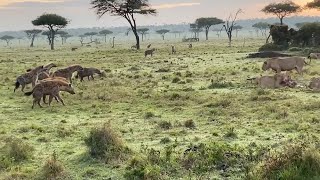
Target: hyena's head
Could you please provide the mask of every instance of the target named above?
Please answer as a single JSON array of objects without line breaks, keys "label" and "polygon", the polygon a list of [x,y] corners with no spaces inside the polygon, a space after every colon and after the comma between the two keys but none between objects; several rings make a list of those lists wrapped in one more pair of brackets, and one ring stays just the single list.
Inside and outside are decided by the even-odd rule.
[{"label": "hyena's head", "polygon": [[75,94],[75,91],[72,85],[70,83],[66,86],[62,86],[61,85],[60,90],[63,91],[67,92],[71,94]]}]

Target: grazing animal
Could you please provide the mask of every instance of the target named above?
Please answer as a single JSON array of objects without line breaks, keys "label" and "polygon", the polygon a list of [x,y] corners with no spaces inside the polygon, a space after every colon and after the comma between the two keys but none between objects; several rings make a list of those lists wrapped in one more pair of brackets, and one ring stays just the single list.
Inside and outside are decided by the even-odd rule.
[{"label": "grazing animal", "polygon": [[43,66],[39,66],[34,69],[32,69],[24,74],[19,76],[16,80],[14,91],[15,92],[20,86],[20,85],[22,86],[21,91],[23,92],[26,85],[32,83],[32,87],[34,87],[36,82],[37,75],[41,72],[46,70]]},{"label": "grazing animal", "polygon": [[148,57],[146,56],[151,55],[152,58],[154,51],[156,51],[156,49],[154,48],[151,49],[145,51],[145,57]]},{"label": "grazing animal", "polygon": [[70,66],[66,68],[58,70],[53,73],[52,77],[63,77],[67,79],[71,84],[72,82],[72,76],[74,72],[83,70],[82,66],[78,65],[72,65],[74,66]]},{"label": "grazing animal", "polygon": [[320,78],[312,78],[310,82],[308,87],[311,89],[318,90],[320,89]]},{"label": "grazing animal", "polygon": [[267,71],[265,70],[271,69],[278,73],[279,73],[282,71],[290,71],[295,69],[299,74],[302,74],[302,71],[305,64],[309,64],[305,62],[304,58],[298,57],[284,57],[282,58],[272,58],[268,60],[263,63],[262,70]]},{"label": "grazing animal", "polygon": [[259,87],[264,88],[278,88],[287,86],[290,87],[295,87],[296,84],[287,73],[279,73],[281,74],[276,74],[273,76],[263,76],[254,78],[246,79],[249,80],[254,80],[254,83],[258,85]]},{"label": "grazing animal", "polygon": [[189,44],[189,45],[190,50],[193,46],[192,44]]},{"label": "grazing animal", "polygon": [[90,76],[93,81],[94,79],[93,75],[95,74],[99,74],[101,76],[102,74],[99,69],[95,68],[83,68],[83,70],[78,71],[77,76],[76,74],[76,78],[80,78],[80,82],[81,80],[82,82],[84,77],[88,77],[88,80],[90,80]]},{"label": "grazing animal", "polygon": [[147,46],[148,50],[151,46],[151,44],[150,44]]},{"label": "grazing animal", "polygon": [[175,46],[172,45],[171,48],[171,52],[172,54],[176,54],[176,50]]},{"label": "grazing animal", "polygon": [[309,54],[308,59],[310,59],[310,63],[312,59],[320,59],[320,53],[310,53],[310,56]]},{"label": "grazing animal", "polygon": [[65,91],[70,93],[71,94],[75,94],[74,90],[70,83],[64,81],[58,80],[49,80],[47,81],[43,81],[35,86],[31,92],[28,92],[24,94],[27,96],[31,96],[32,94],[34,99],[33,101],[32,110],[37,102],[40,108],[42,108],[41,103],[40,105],[41,98],[46,97],[44,96],[49,95],[49,107],[51,103],[54,96],[56,98],[64,105],[65,105],[64,102],[60,96],[59,92],[61,91]]}]

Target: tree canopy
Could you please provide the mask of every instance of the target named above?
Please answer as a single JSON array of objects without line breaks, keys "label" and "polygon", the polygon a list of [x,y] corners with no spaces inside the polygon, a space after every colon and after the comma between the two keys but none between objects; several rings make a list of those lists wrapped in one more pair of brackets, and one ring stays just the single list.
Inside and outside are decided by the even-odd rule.
[{"label": "tree canopy", "polygon": [[68,24],[69,23],[67,19],[59,15],[55,14],[43,14],[32,21],[32,24],[36,26],[43,26],[49,29],[49,30],[51,34],[51,50],[54,50],[54,41],[55,35],[57,32],[59,30],[66,27]]},{"label": "tree canopy", "polygon": [[223,24],[224,22],[224,21],[215,17],[202,17],[204,18],[200,18],[196,19],[195,24],[196,24],[198,28],[205,28],[206,36],[206,40],[208,40],[208,34],[210,27],[214,25]]},{"label": "tree canopy", "polygon": [[3,35],[5,36],[0,37],[0,40],[2,40],[6,41],[7,45],[8,47],[10,42],[10,41],[14,39],[15,39],[15,37],[7,35]]},{"label": "tree canopy", "polygon": [[284,2],[276,3],[272,3],[264,7],[261,11],[267,14],[273,14],[277,16],[280,20],[281,26],[283,23],[283,18],[291,15],[292,14],[296,13],[301,11],[301,7],[292,1],[282,1]]},{"label": "tree canopy", "polygon": [[105,42],[107,42],[107,36],[108,34],[112,34],[113,32],[109,30],[106,29],[101,31],[100,30],[99,34],[105,36]]},{"label": "tree canopy", "polygon": [[156,33],[160,34],[162,37],[164,41],[165,34],[171,31],[166,29],[160,29],[162,30],[157,30]]},{"label": "tree canopy", "polygon": [[320,0],[314,0],[314,1],[307,3],[306,7],[309,8],[319,9],[320,11]]},{"label": "tree canopy", "polygon": [[137,30],[137,26],[136,21],[135,14],[146,15],[154,15],[157,13],[155,9],[151,8],[151,7],[148,0],[91,0],[91,4],[93,9],[95,9],[97,15],[100,17],[107,13],[113,16],[120,16],[126,19],[130,25],[131,28],[135,36],[136,40],[136,45],[137,49],[140,49],[140,41],[139,36]]},{"label": "tree canopy", "polygon": [[142,38],[142,42],[144,39],[145,34],[149,31],[149,28],[140,28],[136,30],[137,32],[137,33],[141,34]]},{"label": "tree canopy", "polygon": [[31,43],[30,47],[33,47],[34,45],[34,40],[36,36],[42,32],[42,30],[34,29],[30,30],[25,30],[24,32],[26,33],[28,38],[31,39]]}]

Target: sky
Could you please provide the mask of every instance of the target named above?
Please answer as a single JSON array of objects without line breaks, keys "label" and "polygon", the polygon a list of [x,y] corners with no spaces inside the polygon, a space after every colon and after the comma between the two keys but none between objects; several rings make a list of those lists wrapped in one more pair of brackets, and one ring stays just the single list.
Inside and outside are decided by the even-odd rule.
[{"label": "sky", "polygon": [[[106,15],[99,19],[90,5],[90,0],[0,0],[0,31],[10,31],[30,29],[35,28],[30,22],[43,13],[55,13],[67,18],[70,22],[67,28],[94,27],[107,27],[127,26],[127,22],[123,18],[119,17]],[[272,2],[281,2],[274,0],[149,0],[151,5],[158,10],[158,14],[155,16],[137,16],[138,25],[142,26],[147,25],[175,24],[182,23],[189,23],[193,22],[200,17],[217,17],[221,19],[226,19],[230,14],[236,12],[240,7],[244,12],[239,17],[239,19],[248,19],[272,17],[260,11],[264,6]],[[320,11],[314,10],[308,10],[296,15],[301,15],[320,16]],[[313,0],[293,0],[299,4],[303,5]]]}]

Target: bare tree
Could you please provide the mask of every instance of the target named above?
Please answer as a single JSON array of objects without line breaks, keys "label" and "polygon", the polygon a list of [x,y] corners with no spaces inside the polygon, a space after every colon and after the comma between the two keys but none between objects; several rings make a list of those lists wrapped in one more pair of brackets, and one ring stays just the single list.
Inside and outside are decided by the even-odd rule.
[{"label": "bare tree", "polygon": [[229,42],[229,47],[231,47],[232,39],[232,33],[234,29],[234,26],[236,26],[236,21],[238,17],[239,14],[243,12],[242,9],[239,9],[234,16],[231,13],[230,15],[223,26],[227,34]]}]

